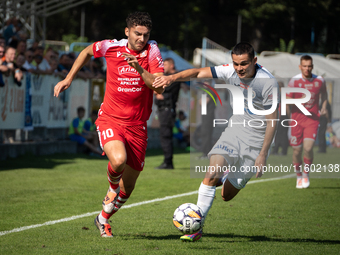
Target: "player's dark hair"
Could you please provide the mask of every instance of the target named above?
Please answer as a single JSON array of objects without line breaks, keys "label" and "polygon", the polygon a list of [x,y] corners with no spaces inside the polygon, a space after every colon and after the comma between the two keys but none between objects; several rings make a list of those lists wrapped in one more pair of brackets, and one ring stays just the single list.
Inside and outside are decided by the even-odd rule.
[{"label": "player's dark hair", "polygon": [[81,106],[77,108],[77,113],[84,112],[85,112],[85,108],[82,106]]},{"label": "player's dark hair", "polygon": [[300,63],[304,60],[309,60],[313,61],[312,57],[309,55],[302,55],[300,59]]},{"label": "player's dark hair", "polygon": [[144,26],[148,28],[150,31],[152,28],[152,23],[151,16],[146,12],[133,12],[135,13],[130,13],[126,19],[127,27],[130,28],[136,26]]},{"label": "player's dark hair", "polygon": [[253,47],[250,43],[246,42],[241,42],[237,44],[236,44],[233,49],[231,53],[231,54],[240,55],[244,54],[248,54],[249,58],[252,59],[255,57],[255,52]]},{"label": "player's dark hair", "polygon": [[165,58],[163,62],[167,61],[173,64],[174,66],[174,60],[171,58],[166,58],[166,60]]}]

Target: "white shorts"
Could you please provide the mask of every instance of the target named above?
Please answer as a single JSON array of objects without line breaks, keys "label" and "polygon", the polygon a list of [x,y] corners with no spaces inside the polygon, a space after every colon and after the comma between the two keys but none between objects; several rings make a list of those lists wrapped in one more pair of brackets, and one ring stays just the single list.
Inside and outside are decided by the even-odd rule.
[{"label": "white shorts", "polygon": [[257,171],[255,167],[254,167],[256,159],[260,153],[261,148],[249,146],[243,142],[234,135],[226,132],[223,132],[221,136],[212,149],[208,154],[209,159],[213,155],[219,155],[223,156],[229,165],[228,170],[229,171],[226,177],[229,181],[236,189],[240,189],[244,188],[247,182],[255,175]]}]

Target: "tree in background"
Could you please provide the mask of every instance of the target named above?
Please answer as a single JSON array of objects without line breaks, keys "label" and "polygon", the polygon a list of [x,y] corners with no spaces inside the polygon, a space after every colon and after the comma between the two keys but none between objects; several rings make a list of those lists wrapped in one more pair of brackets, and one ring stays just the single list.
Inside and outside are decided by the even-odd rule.
[{"label": "tree in background", "polygon": [[[159,1],[153,0],[141,2],[135,0],[115,1],[95,0],[84,5],[86,13],[86,20],[85,35],[89,41],[95,41],[104,38],[121,38],[125,36],[122,32],[125,25],[125,18],[131,11],[148,11],[152,17],[153,23],[152,38],[178,52],[184,57],[191,60],[194,49],[202,46],[202,37],[207,37],[227,48],[232,48],[236,43],[238,14],[242,16],[242,33],[241,40],[248,41],[253,44],[257,52],[265,50],[275,50],[281,38],[285,43],[294,40],[294,52],[303,52],[340,53],[340,25],[340,1],[334,0],[251,0],[226,0],[212,1],[206,0],[184,1],[177,0]],[[47,40],[62,40],[62,35],[67,34],[80,35],[80,8],[73,8],[47,18]]]}]

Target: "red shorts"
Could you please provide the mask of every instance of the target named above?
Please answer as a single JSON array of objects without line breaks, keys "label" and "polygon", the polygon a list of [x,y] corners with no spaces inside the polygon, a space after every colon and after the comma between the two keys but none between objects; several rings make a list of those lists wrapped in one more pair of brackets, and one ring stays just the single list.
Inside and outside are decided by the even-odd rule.
[{"label": "red shorts", "polygon": [[124,143],[127,155],[127,159],[126,164],[133,168],[134,170],[141,171],[143,170],[147,145],[147,128],[146,123],[143,125],[138,125],[130,126],[119,124],[111,118],[106,116],[100,115],[96,121],[97,130],[101,147],[103,148],[106,143],[110,141],[117,140],[121,141]]},{"label": "red shorts", "polygon": [[298,146],[302,145],[304,139],[308,139],[315,140],[317,135],[319,124],[319,120],[308,119],[303,121],[298,121],[298,124],[294,127],[290,127],[290,145],[294,147],[294,146]]}]

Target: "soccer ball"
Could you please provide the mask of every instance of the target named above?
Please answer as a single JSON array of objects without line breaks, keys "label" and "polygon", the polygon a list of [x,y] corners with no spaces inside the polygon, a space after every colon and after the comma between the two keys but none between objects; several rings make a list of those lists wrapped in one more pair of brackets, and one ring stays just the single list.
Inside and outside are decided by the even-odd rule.
[{"label": "soccer ball", "polygon": [[191,234],[195,233],[200,230],[201,227],[203,222],[203,213],[201,209],[196,205],[191,203],[185,203],[181,205],[175,210],[173,217],[173,223],[176,228],[180,231],[185,234]]}]

